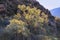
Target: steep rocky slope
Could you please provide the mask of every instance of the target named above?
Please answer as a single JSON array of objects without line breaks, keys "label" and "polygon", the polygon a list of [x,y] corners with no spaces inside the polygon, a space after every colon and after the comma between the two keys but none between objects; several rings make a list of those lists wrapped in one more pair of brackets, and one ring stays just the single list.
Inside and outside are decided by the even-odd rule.
[{"label": "steep rocky slope", "polygon": [[[3,10],[4,12],[0,11],[0,19],[1,21],[0,21],[0,40],[58,40],[57,35],[58,32],[57,32],[57,26],[56,25],[57,22],[55,21],[55,17],[51,15],[50,11],[47,9],[44,8],[42,5],[37,2],[36,0],[1,0],[1,3],[3,5],[4,4],[5,5],[5,8],[6,10]],[[0,7],[0,8],[2,8]],[[1,6],[1,5],[0,5]],[[0,10],[1,10],[1,9]]]},{"label": "steep rocky slope", "polygon": [[57,36],[59,39],[60,40],[60,18],[55,17],[56,24],[57,28],[57,33],[58,31]]}]

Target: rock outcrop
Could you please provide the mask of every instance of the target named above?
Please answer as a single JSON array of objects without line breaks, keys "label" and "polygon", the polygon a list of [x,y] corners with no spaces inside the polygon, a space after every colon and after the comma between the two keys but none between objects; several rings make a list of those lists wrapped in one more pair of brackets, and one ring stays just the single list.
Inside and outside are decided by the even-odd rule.
[{"label": "rock outcrop", "polygon": [[55,17],[56,25],[58,34],[57,32],[57,36],[59,39],[60,40],[60,18]]},{"label": "rock outcrop", "polygon": [[[58,37],[57,37],[58,31],[60,30],[58,28],[59,27],[59,23],[58,23],[59,21],[56,21],[54,16],[51,15],[50,11],[48,9],[46,9],[40,3],[35,0],[1,0],[1,4],[4,4],[5,5],[5,8],[6,10],[3,12],[0,11],[0,14],[1,16],[0,16],[1,22],[0,22],[0,29],[2,30],[0,32],[1,34],[0,34],[0,40],[58,40]],[[57,31],[57,29],[59,30]],[[4,8],[4,7],[2,6]],[[0,5],[1,6],[1,5]],[[1,8],[1,7],[0,7]]]}]

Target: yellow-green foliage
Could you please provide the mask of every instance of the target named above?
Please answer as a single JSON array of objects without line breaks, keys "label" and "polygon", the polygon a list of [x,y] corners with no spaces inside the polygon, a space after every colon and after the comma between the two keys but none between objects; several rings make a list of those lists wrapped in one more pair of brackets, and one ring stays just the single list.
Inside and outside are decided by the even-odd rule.
[{"label": "yellow-green foliage", "polygon": [[14,19],[20,19],[21,17],[21,16],[18,12],[17,15],[14,16]]},{"label": "yellow-green foliage", "polygon": [[23,29],[25,25],[25,23],[23,21],[15,19],[11,19],[13,20],[10,20],[10,24],[6,27],[7,32],[12,32],[10,31],[14,32],[19,31],[20,33]]},{"label": "yellow-green foliage", "polygon": [[[40,12],[42,11],[39,9],[36,8],[36,7],[32,8],[30,6],[25,6],[25,5],[18,5],[18,8],[20,10],[23,12],[22,15],[19,12],[17,14],[13,16],[13,19],[10,20],[10,24],[6,27],[6,29],[8,33],[9,31],[12,31],[13,32],[13,31],[17,31],[17,33],[19,33],[24,31],[29,32],[29,30],[25,27],[29,25],[33,27],[39,27],[42,28],[43,24],[45,20],[47,18],[47,15],[46,16],[44,12],[41,14],[42,16],[40,16]],[[27,10],[27,12],[25,12]],[[45,16],[45,18],[43,16]],[[24,19],[23,21],[22,19]],[[28,31],[26,31],[27,29]],[[13,30],[13,31],[12,31]]]},{"label": "yellow-green foliage", "polygon": [[10,23],[5,29],[5,31],[10,34],[18,33],[22,33],[23,35],[28,36],[29,32],[29,31],[26,27],[26,23],[21,20],[13,19],[9,21],[11,22]]},{"label": "yellow-green foliage", "polygon": [[[48,17],[44,12],[40,13],[41,11],[42,10],[35,8],[37,7],[32,8],[29,6],[22,5],[18,5],[18,8],[23,11],[23,14],[26,20],[31,22],[34,23],[38,23],[38,22],[42,23],[46,20],[48,22],[47,16]],[[24,12],[27,10],[29,12]],[[42,16],[40,16],[41,13]],[[39,23],[39,25],[40,25],[40,24]]]},{"label": "yellow-green foliage", "polygon": [[[37,7],[32,8],[29,6],[26,7],[25,5],[18,5],[18,8],[24,12],[25,19],[28,20],[37,20],[35,21],[41,20],[42,23],[44,20],[44,19],[40,17],[40,14],[41,10],[36,8]],[[27,13],[25,12],[27,9],[28,12]]]}]

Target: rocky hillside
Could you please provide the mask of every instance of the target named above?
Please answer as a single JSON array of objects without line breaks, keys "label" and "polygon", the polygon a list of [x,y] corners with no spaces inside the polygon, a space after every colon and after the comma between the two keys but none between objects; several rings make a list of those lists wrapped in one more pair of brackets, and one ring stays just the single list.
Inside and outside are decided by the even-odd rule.
[{"label": "rocky hillside", "polygon": [[60,40],[60,18],[55,17],[56,24],[57,28],[57,33],[58,31],[57,36],[59,39]]},{"label": "rocky hillside", "polygon": [[55,17],[51,15],[50,11],[49,10],[44,8],[41,4],[38,4],[40,3],[35,0],[1,0],[0,5],[1,6],[0,9],[1,7],[0,11],[1,9],[0,14],[0,40],[59,40],[57,36],[58,35],[58,31],[57,30],[59,26],[58,27],[59,23],[56,23],[60,21],[57,21]]}]

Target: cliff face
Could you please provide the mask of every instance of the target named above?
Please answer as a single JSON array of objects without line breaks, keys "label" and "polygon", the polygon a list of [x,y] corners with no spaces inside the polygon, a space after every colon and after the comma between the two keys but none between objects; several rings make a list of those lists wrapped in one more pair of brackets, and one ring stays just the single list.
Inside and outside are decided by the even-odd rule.
[{"label": "cliff face", "polygon": [[[57,25],[59,25],[59,23],[57,23],[57,21],[55,21],[55,17],[51,15],[50,11],[48,9],[45,9],[44,7],[35,0],[5,0],[5,1],[3,0],[3,1],[1,1],[1,4],[4,4],[5,5],[5,8],[6,10],[3,10],[4,12],[2,12],[0,11],[0,14],[1,16],[0,17],[1,21],[0,21],[0,29],[1,31],[0,31],[0,40],[58,40],[58,38],[57,38],[57,33],[59,32],[57,31]],[[2,7],[4,8],[3,6]],[[1,5],[0,5],[1,6]],[[1,7],[0,7],[1,8]]]}]

